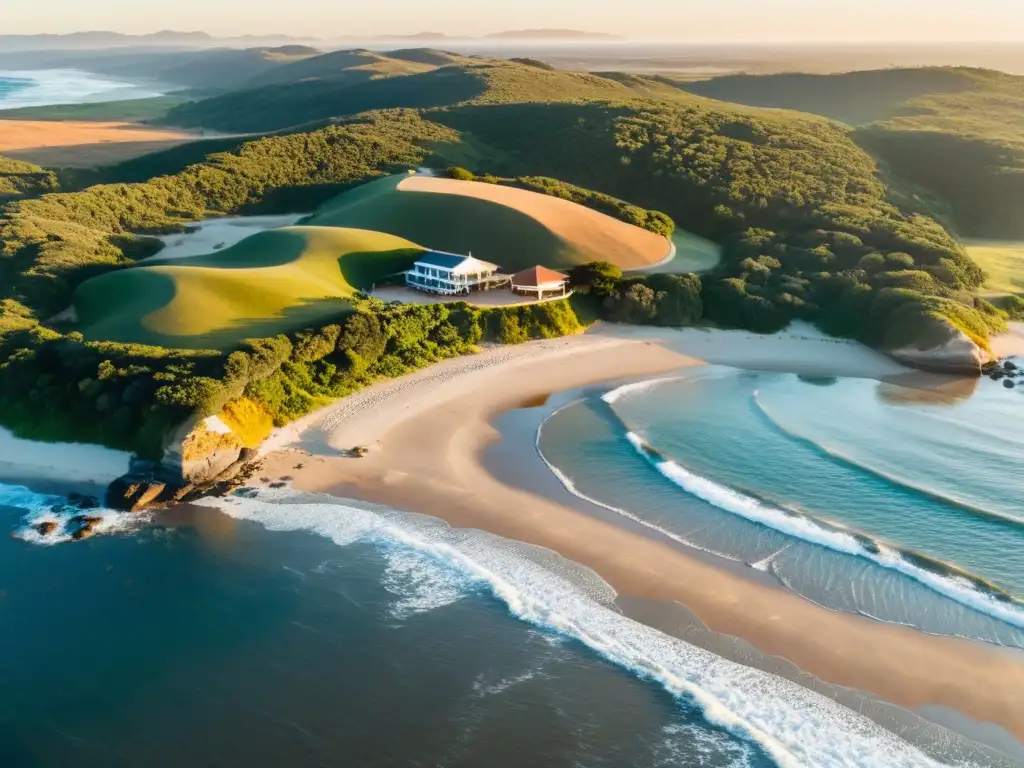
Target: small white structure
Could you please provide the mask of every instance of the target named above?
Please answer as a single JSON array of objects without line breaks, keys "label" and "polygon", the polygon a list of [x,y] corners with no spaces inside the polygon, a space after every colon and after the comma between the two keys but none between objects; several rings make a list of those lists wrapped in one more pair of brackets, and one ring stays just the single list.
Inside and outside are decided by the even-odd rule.
[{"label": "small white structure", "polygon": [[507,285],[509,281],[509,276],[499,274],[499,269],[497,265],[474,258],[471,254],[467,256],[436,251],[428,251],[415,262],[413,268],[405,273],[406,286],[430,293],[442,295],[466,295],[475,290],[486,290]]},{"label": "small white structure", "polygon": [[511,288],[513,292],[521,294],[531,295],[535,294],[538,300],[545,298],[563,297],[568,295],[567,287],[569,276],[539,265],[517,273],[511,277]]}]

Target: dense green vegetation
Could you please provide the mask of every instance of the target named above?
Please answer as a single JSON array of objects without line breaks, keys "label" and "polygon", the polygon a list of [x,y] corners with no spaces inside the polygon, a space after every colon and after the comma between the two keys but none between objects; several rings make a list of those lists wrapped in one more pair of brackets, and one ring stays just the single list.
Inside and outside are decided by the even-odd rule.
[{"label": "dense green vegetation", "polygon": [[[975,295],[985,276],[958,243],[932,218],[899,206],[873,160],[854,141],[849,130],[822,118],[708,102],[647,78],[575,75],[523,63],[455,63],[417,74],[372,73],[358,82],[323,76],[305,85],[271,86],[179,108],[200,122],[212,115],[270,128],[311,120],[337,121],[316,130],[246,142],[187,166],[196,156],[165,153],[134,165],[139,183],[111,183],[28,200],[53,180],[21,188],[14,180],[0,222],[0,422],[28,436],[96,441],[155,454],[168,428],[193,413],[211,414],[243,394],[279,424],[373,380],[471,350],[484,338],[508,343],[578,331],[580,321],[570,302],[482,311],[463,306],[387,306],[354,295],[296,323],[245,331],[268,337],[240,341],[241,330],[215,351],[141,346],[122,342],[160,339],[118,335],[95,325],[107,304],[159,295],[134,285],[147,271],[124,269],[160,250],[153,234],[177,230],[189,221],[222,214],[300,212],[325,204],[313,225],[344,226],[347,207],[372,204],[378,194],[402,197],[383,176],[423,165],[465,165],[623,216],[635,215],[657,226],[661,217],[723,246],[721,263],[706,275],[628,275],[592,265],[574,275],[576,308],[616,321],[681,325],[702,321],[772,332],[795,318],[811,320],[830,332],[885,348],[938,340],[953,325],[981,342],[1021,308],[1011,299],[997,308]],[[78,307],[87,338],[51,318],[69,307],[77,288],[92,278],[104,289],[91,298],[85,287]],[[345,118],[352,111],[399,104],[425,108],[386,110]],[[14,164],[0,180],[43,173]],[[515,253],[535,264],[539,242]],[[472,229],[477,213],[461,215],[459,227]],[[568,267],[601,257],[591,254],[563,262]],[[360,287],[360,278],[342,274],[347,287]],[[376,275],[366,259],[356,271]],[[428,248],[447,244],[407,238]],[[386,231],[381,221],[362,225]],[[212,269],[201,259],[192,268]]]},{"label": "dense green vegetation", "polygon": [[[904,212],[890,203],[874,162],[855,144],[846,130],[823,120],[791,113],[743,113],[733,108],[698,104],[603,105],[595,104],[527,105],[458,108],[430,114],[433,119],[467,133],[501,154],[495,172],[519,175],[545,174],[665,212],[680,227],[725,245],[721,266],[703,280],[705,315],[713,321],[765,331],[777,330],[795,318],[823,321],[826,309],[831,331],[878,343],[891,316],[866,310],[890,288],[910,291],[900,295],[920,309],[914,320],[922,328],[944,312],[952,322],[981,338],[1002,327],[1002,318],[977,303],[972,293],[983,281],[982,271],[944,229],[929,217]],[[937,310],[929,297],[942,297]]]},{"label": "dense green vegetation", "polygon": [[13,159],[0,155],[0,204],[23,198],[34,197],[50,192],[56,191],[59,185],[56,175],[33,164]]},{"label": "dense green vegetation", "polygon": [[420,164],[428,153],[413,141],[445,141],[456,136],[450,130],[424,121],[414,114],[403,111],[309,133],[250,142],[234,153],[220,153],[177,174],[138,184],[100,185],[78,193],[59,194],[13,204],[0,221],[0,284],[5,299],[18,303],[27,314],[39,322],[69,306],[74,288],[86,279],[116,267],[128,266],[138,257],[153,254],[155,242],[132,233],[161,233],[181,228],[186,221],[233,213],[306,211],[355,184],[379,176],[383,169]]},{"label": "dense green vegetation", "polygon": [[619,268],[607,262],[592,262],[570,270],[570,282],[575,292],[591,299],[599,315],[610,321],[633,324],[652,324],[670,327],[684,327],[699,323],[703,316],[702,284],[700,277],[694,274],[660,274],[624,276]]},{"label": "dense green vegetation", "polygon": [[365,111],[399,107],[420,108],[443,107],[464,103],[565,102],[598,99],[656,98],[683,100],[687,97],[675,88],[651,78],[633,78],[629,85],[607,77],[554,70],[517,62],[467,59],[438,68],[423,64],[411,69],[408,61],[356,51],[341,51],[276,71],[273,78],[310,69],[322,72],[326,58],[337,63],[324,75],[308,79],[301,78],[236,91],[173,109],[162,121],[169,125],[206,128],[232,132],[270,131],[312,124]]},{"label": "dense green vegetation", "polygon": [[793,74],[787,75],[727,77],[681,86],[693,93],[755,106],[782,107],[824,115],[857,127],[857,141],[881,159],[898,176],[930,192],[949,206],[958,229],[968,236],[994,238],[1024,237],[1024,219],[1019,215],[1024,202],[1024,78],[987,70],[959,68],[927,68],[858,72],[828,76]]},{"label": "dense green vegetation", "polygon": [[474,351],[482,339],[516,344],[530,339],[562,336],[581,329],[568,300],[531,306],[479,310],[464,304],[387,306],[371,299],[329,325],[287,335],[246,341],[231,353],[195,352],[121,344],[85,342],[77,332],[64,336],[45,329],[32,329],[33,348],[10,355],[0,370],[0,411],[4,425],[21,435],[35,439],[92,442],[134,451],[153,459],[160,457],[167,432],[193,414],[216,414],[228,403],[244,395],[279,426],[381,378],[397,376],[437,361]]}]

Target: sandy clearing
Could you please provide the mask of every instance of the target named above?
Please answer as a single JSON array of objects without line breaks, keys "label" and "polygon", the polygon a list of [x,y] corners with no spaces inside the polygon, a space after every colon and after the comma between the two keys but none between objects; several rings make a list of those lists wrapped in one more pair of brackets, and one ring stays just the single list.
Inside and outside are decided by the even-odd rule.
[{"label": "sandy clearing", "polygon": [[0,154],[46,166],[87,167],[149,153],[199,139],[201,135],[176,129],[158,129],[125,122],[70,122],[0,120]]},{"label": "sandy clearing", "polygon": [[398,191],[459,195],[480,199],[512,208],[530,216],[570,244],[585,251],[607,254],[606,258],[626,269],[640,268],[659,263],[670,253],[671,243],[664,237],[631,225],[590,209],[556,197],[500,185],[424,176],[417,173],[402,181],[397,187]]}]

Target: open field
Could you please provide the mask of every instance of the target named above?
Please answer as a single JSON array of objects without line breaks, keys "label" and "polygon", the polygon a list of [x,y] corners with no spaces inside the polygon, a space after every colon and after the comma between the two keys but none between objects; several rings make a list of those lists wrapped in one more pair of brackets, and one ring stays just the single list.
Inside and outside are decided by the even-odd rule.
[{"label": "open field", "polygon": [[162,261],[155,259],[142,266],[106,274],[85,282],[75,293],[74,305],[80,330],[87,338],[195,349],[231,347],[243,338],[264,337],[329,321],[352,307],[348,299],[356,289],[368,288],[374,280],[407,268],[422,249],[412,242],[382,233],[317,227],[290,227],[258,233],[230,248],[208,255]]},{"label": "open field", "polygon": [[327,203],[309,220],[311,225],[367,228],[407,238],[430,248],[474,255],[497,264],[509,272],[541,264],[557,270],[596,260],[609,261],[627,269],[647,266],[661,261],[671,249],[666,238],[560,198],[492,184],[416,175],[390,177],[362,186]]},{"label": "open field", "polygon": [[86,121],[56,122],[48,120],[9,120],[0,120],[0,154],[46,167],[90,167],[118,162],[199,139],[199,134],[173,129],[157,129],[124,122],[92,122]]},{"label": "open field", "polygon": [[159,118],[172,108],[190,100],[184,97],[172,94],[157,97],[106,102],[74,104],[61,104],[0,110],[0,119],[34,120],[39,121],[94,121],[109,122],[114,121],[137,122]]},{"label": "open field", "polygon": [[1024,241],[970,240],[965,242],[969,255],[982,267],[986,274],[986,281],[982,287],[983,292],[993,295],[1024,293]]}]

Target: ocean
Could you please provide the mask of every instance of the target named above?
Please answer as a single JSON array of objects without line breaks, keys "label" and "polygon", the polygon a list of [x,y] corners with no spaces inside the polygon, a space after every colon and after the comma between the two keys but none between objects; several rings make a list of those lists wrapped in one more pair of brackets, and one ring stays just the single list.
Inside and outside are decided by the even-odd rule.
[{"label": "ocean", "polygon": [[163,95],[163,91],[151,86],[144,86],[78,70],[50,69],[51,70],[0,71],[0,109],[100,102],[147,98]]},{"label": "ocean", "polygon": [[[282,489],[254,491],[160,514],[147,523],[105,512],[108,536],[42,547],[23,524],[50,518],[61,497],[0,485],[0,514],[28,540],[0,539],[0,765],[9,766],[457,766],[906,766],[1015,764],[942,733],[912,746],[858,712],[779,676],[740,664],[642,622],[595,574],[548,551],[396,510]],[[1023,480],[1008,469],[1024,437],[1012,428],[1020,396],[983,379],[975,390],[924,399],[917,390],[858,380],[826,380],[707,367],[678,378],[582,392],[576,399],[529,412],[542,457],[573,492],[766,577],[828,607],[1006,646],[1008,654],[1024,646],[1020,621]],[[645,611],[670,616],[672,605]]]}]

